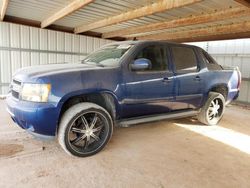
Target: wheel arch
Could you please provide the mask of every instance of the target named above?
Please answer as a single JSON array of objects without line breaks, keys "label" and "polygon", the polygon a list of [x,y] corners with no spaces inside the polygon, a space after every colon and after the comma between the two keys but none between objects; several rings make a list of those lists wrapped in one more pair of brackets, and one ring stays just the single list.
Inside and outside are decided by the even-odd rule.
[{"label": "wheel arch", "polygon": [[228,94],[229,88],[228,90],[228,85],[223,83],[219,84],[214,85],[210,88],[208,93],[206,94],[208,95],[209,92],[216,92],[222,94],[226,102],[227,100]]},{"label": "wheel arch", "polygon": [[109,91],[100,91],[96,92],[92,91],[93,92],[89,91],[90,92],[78,93],[80,92],[76,92],[66,95],[68,96],[63,97],[59,103],[58,107],[60,110],[59,116],[58,118],[57,129],[58,131],[58,126],[60,122],[60,120],[65,111],[72,106],[79,103],[84,102],[89,102],[94,103],[102,107],[109,112],[113,120],[113,121],[119,118],[119,104],[118,100],[116,96],[113,92]]}]

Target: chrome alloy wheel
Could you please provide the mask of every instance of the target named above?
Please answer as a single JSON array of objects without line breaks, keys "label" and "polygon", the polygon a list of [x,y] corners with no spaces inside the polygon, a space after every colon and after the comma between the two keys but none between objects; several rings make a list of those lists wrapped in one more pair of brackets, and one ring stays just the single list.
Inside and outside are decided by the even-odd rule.
[{"label": "chrome alloy wheel", "polygon": [[219,121],[218,120],[221,118],[223,111],[223,107],[224,109],[223,103],[220,98],[216,98],[212,100],[207,111],[207,115],[210,122],[211,120],[211,123],[215,123]]},{"label": "chrome alloy wheel", "polygon": [[70,147],[76,152],[81,154],[82,153],[87,153],[97,149],[102,146],[108,135],[107,127],[108,123],[108,121],[105,116],[100,113],[96,111],[89,111],[76,117],[70,127],[68,133],[68,142]]}]

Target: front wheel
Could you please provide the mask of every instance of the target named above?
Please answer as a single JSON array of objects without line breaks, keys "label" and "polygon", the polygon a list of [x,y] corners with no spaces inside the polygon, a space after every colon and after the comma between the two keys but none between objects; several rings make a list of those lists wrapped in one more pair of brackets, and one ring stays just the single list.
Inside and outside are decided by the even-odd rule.
[{"label": "front wheel", "polygon": [[207,125],[217,125],[221,119],[224,113],[225,105],[225,101],[224,97],[220,93],[214,92],[210,92],[208,98],[208,99],[198,115],[198,120],[203,123]]},{"label": "front wheel", "polygon": [[62,117],[59,125],[58,138],[59,143],[65,151],[69,154],[80,157],[85,157],[93,155],[97,153],[103,149],[110,139],[112,135],[113,129],[113,122],[111,117],[107,111],[103,108],[93,103],[80,103],[71,107],[66,111]]}]

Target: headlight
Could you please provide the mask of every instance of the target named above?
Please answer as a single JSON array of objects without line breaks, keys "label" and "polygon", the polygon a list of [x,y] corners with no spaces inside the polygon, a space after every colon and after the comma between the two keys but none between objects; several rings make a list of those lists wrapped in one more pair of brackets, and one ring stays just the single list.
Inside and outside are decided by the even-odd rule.
[{"label": "headlight", "polygon": [[23,84],[23,86],[21,92],[20,99],[23,100],[37,102],[46,102],[48,101],[48,97],[51,89],[51,85],[49,84]]}]

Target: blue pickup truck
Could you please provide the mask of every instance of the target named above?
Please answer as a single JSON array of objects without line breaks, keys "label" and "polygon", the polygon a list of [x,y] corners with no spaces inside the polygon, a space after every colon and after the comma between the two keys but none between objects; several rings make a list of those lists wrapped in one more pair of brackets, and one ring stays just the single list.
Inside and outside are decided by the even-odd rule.
[{"label": "blue pickup truck", "polygon": [[101,151],[111,138],[114,126],[124,126],[171,118],[178,118],[197,115],[199,121],[207,125],[216,125],[221,119],[225,109],[225,105],[238,97],[241,75],[237,68],[222,67],[204,50],[195,46],[158,41],[128,41],[109,44],[96,51],[77,64],[58,64],[30,67],[21,69],[14,74],[7,100],[7,110],[15,123],[32,134],[43,138],[57,138],[59,143],[66,152],[72,155],[83,157],[89,156]]}]

